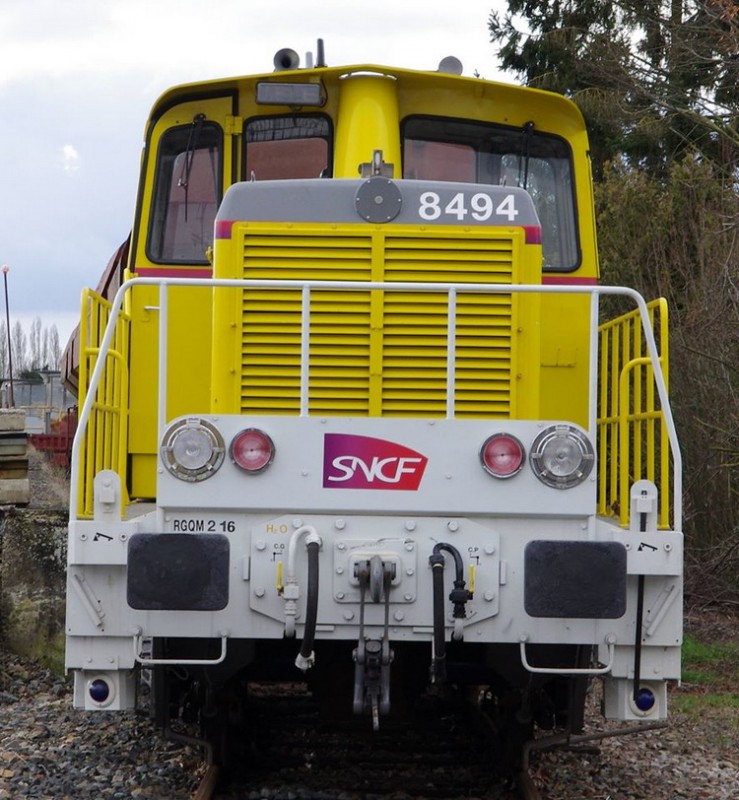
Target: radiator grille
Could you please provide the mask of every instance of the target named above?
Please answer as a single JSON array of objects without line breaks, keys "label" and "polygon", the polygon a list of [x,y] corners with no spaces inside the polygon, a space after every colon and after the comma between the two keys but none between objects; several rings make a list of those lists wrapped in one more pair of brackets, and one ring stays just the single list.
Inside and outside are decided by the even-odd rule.
[{"label": "radiator grille", "polygon": [[[311,296],[310,331],[309,413],[387,416],[441,416],[446,413],[447,367],[447,293],[314,290]],[[288,279],[512,283],[516,243],[502,229],[475,229],[466,234],[450,229],[397,234],[397,227],[348,232],[340,229],[311,234],[289,228],[276,233],[257,232],[252,226],[243,236],[243,277],[253,279]],[[242,292],[242,360],[241,413],[298,414],[300,406],[301,298],[296,291],[250,290]],[[511,417],[511,332],[516,311],[511,296],[459,292],[457,302],[455,416]]]}]

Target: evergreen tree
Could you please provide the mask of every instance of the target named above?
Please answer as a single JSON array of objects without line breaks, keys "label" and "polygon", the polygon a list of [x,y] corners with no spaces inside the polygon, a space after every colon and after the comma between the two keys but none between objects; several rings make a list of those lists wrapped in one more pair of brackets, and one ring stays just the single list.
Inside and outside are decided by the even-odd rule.
[{"label": "evergreen tree", "polygon": [[567,94],[581,107],[588,125],[592,148],[602,281],[636,287],[646,296],[665,295],[670,303],[670,401],[680,430],[685,470],[684,497],[689,595],[708,602],[739,602],[739,527],[736,523],[735,498],[739,477],[739,254],[735,246],[739,205],[739,5],[736,0],[509,0],[509,14],[490,16],[491,39],[498,45],[501,65],[532,85]]},{"label": "evergreen tree", "polygon": [[501,65],[531,85],[570,95],[581,107],[588,123],[593,147],[595,174],[600,179],[604,164],[617,158],[664,178],[670,163],[696,151],[727,169],[735,170],[739,136],[739,7],[731,0],[532,0],[509,0],[507,14],[492,13],[489,22],[492,43],[497,44]]}]

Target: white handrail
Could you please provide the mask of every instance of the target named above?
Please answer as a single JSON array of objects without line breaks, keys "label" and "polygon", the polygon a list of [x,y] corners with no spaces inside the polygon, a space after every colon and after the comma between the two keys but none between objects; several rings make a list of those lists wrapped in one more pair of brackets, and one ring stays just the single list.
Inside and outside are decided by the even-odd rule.
[{"label": "white handrail", "polygon": [[[166,343],[166,303],[163,299],[170,286],[219,287],[302,290],[304,307],[312,289],[319,288],[323,291],[379,291],[446,292],[452,304],[457,292],[499,294],[580,294],[598,297],[605,295],[619,296],[631,299],[638,310],[650,359],[673,459],[674,528],[682,530],[682,459],[664,377],[646,303],[643,297],[635,290],[625,287],[582,285],[499,284],[475,283],[346,281],[191,278],[174,277],[168,278],[132,278],[121,284],[111,304],[111,312],[83,406],[80,412],[78,426],[72,447],[70,485],[70,520],[75,521],[77,513],[77,494],[79,478],[79,454],[84,431],[88,423],[94,399],[126,293],[136,286],[160,286],[159,340]],[[166,360],[160,352],[159,365],[159,397],[163,398],[166,387]],[[307,383],[307,344],[304,339],[301,360],[301,379]],[[590,414],[591,426],[595,398],[594,384],[597,380],[597,371],[591,371]],[[597,358],[597,328],[591,331],[591,361]],[[307,387],[301,386],[301,413],[307,410]],[[303,307],[301,326],[304,331],[309,324],[309,315]],[[591,309],[591,320],[596,312],[597,304],[594,299]],[[453,347],[453,340],[448,333],[448,347]],[[455,385],[452,379],[448,385]]]}]

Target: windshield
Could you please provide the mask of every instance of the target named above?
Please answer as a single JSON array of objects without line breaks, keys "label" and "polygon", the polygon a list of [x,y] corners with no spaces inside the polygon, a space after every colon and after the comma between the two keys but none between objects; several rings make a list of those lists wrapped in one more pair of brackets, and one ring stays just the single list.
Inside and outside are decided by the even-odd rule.
[{"label": "windshield", "polygon": [[578,267],[580,258],[575,221],[575,209],[569,144],[558,137],[537,132],[532,124],[519,128],[442,118],[408,118],[403,124],[403,177],[425,180],[475,182],[524,188],[530,193],[542,226],[542,237],[545,271],[569,271]]},{"label": "windshield", "polygon": [[267,117],[248,120],[245,126],[245,180],[264,180],[330,177],[329,145],[330,123],[325,116],[292,115],[288,117]]}]

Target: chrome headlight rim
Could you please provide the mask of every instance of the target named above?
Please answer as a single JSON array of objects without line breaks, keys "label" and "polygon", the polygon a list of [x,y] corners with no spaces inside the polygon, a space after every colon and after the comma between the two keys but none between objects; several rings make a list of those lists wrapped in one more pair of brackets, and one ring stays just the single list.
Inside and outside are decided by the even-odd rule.
[{"label": "chrome headlight rim", "polygon": [[[180,480],[188,482],[199,482],[214,476],[224,462],[226,449],[222,435],[214,425],[206,420],[194,416],[175,421],[165,432],[160,449],[161,460],[168,472]],[[186,466],[177,455],[183,446],[193,453],[193,466]],[[189,443],[186,437],[190,437]]]},{"label": "chrome headlight rim", "polygon": [[[556,424],[547,427],[538,434],[532,443],[529,459],[532,470],[538,479],[547,486],[557,489],[570,489],[582,484],[588,477],[594,465],[594,450],[588,436],[581,430],[573,425],[565,424]],[[559,474],[552,469],[552,462],[556,459],[561,470]]]}]

